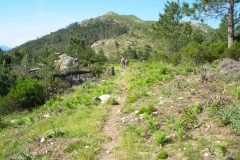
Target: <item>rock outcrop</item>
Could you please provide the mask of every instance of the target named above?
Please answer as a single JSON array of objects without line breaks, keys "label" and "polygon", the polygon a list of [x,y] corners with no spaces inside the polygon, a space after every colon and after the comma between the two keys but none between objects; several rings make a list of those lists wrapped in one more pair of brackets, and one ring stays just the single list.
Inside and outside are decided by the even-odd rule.
[{"label": "rock outcrop", "polygon": [[78,65],[79,65],[78,63],[78,59],[67,55],[68,54],[62,54],[56,53],[58,59],[54,61],[56,66],[59,70],[61,72],[65,72],[70,70],[71,69],[77,69]]}]

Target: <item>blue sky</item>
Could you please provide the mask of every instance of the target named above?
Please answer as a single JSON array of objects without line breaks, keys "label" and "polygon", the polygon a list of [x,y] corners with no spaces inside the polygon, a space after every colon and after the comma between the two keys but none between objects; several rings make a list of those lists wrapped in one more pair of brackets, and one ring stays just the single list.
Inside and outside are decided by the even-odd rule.
[{"label": "blue sky", "polygon": [[[20,45],[30,40],[32,40],[58,30],[58,29],[63,28],[74,22],[80,22],[83,20],[97,17],[107,13],[107,12],[112,11],[118,14],[123,15],[127,15],[131,14],[136,16],[143,20],[152,20],[157,21],[159,18],[159,13],[163,13],[164,5],[166,2],[166,0],[0,0],[1,7],[0,12],[0,18],[1,22],[0,29],[0,45],[5,45],[11,47],[15,47]],[[206,22],[213,27],[217,28],[219,23],[213,20]],[[187,2],[192,2],[195,0],[184,0]]]}]

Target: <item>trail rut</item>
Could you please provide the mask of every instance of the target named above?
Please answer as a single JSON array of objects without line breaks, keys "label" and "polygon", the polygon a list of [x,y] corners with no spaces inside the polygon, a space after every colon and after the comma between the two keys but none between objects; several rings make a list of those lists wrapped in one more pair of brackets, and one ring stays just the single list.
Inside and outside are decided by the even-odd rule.
[{"label": "trail rut", "polygon": [[119,123],[122,107],[125,101],[126,97],[126,92],[125,71],[122,71],[121,74],[121,79],[119,85],[121,85],[121,93],[118,98],[117,100],[119,104],[120,105],[112,105],[109,111],[109,113],[105,123],[102,130],[103,134],[104,134],[109,137],[108,140],[101,145],[101,149],[100,154],[96,157],[100,160],[115,160],[117,159],[116,156],[118,154],[116,148],[117,147],[119,146],[120,140],[120,125]]}]

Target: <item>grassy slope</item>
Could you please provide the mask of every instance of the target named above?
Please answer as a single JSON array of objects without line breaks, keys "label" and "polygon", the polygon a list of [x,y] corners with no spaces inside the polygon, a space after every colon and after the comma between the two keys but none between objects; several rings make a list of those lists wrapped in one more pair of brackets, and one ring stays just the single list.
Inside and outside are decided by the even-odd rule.
[{"label": "grassy slope", "polygon": [[[111,82],[113,79],[109,78],[105,81],[93,82],[87,82],[80,86],[75,87],[67,93],[49,101],[43,106],[31,112],[23,112],[10,115],[4,118],[3,122],[7,128],[1,130],[0,159],[4,157],[16,159],[27,156],[46,159],[64,159],[68,157],[75,159],[92,159],[99,149],[99,143],[105,138],[100,132],[109,108],[109,104],[103,105],[99,105],[99,102],[93,102],[91,98],[106,93],[110,94],[114,98],[119,91],[119,88],[115,86],[115,84]],[[78,150],[70,153],[64,150],[71,144],[73,144],[72,148]],[[81,149],[79,145],[74,146],[74,144],[79,142],[81,140],[83,147],[82,145]],[[40,143],[41,137],[45,137],[46,142]],[[48,152],[46,155],[46,149]]]},{"label": "grassy slope", "polygon": [[[140,19],[133,15],[119,15],[111,12],[107,14],[100,17],[100,19],[113,19],[119,23],[124,24],[122,25],[127,25],[129,29],[128,33],[118,37],[114,37],[107,39],[105,39],[98,41],[92,45],[92,48],[98,53],[99,49],[103,49],[105,54],[109,55],[113,53],[117,53],[123,51],[128,47],[130,46],[138,51],[143,49],[145,45],[148,45],[154,48],[155,48],[156,44],[152,39],[152,34],[151,25],[156,22],[150,21],[144,21]],[[119,47],[116,46],[116,43],[118,43]]]},{"label": "grassy slope", "polygon": [[[126,83],[128,86],[126,92],[127,96],[126,101],[122,108],[122,114],[120,119],[119,128],[121,128],[121,138],[117,159],[156,159],[157,155],[163,150],[167,152],[170,159],[210,159],[223,159],[231,155],[236,156],[240,154],[239,140],[240,129],[238,126],[240,118],[239,107],[239,82],[235,82],[227,83],[219,79],[212,82],[202,82],[199,74],[192,72],[193,68],[187,67],[174,67],[170,65],[158,63],[131,63],[129,68],[125,70]],[[96,102],[92,102],[92,98],[106,93],[111,95],[116,100],[121,92],[119,85],[121,77],[121,70],[119,66],[115,66],[116,72],[116,76],[108,78],[105,77],[96,82],[88,82],[74,88],[68,92],[48,102],[43,106],[31,112],[23,112],[7,116],[2,120],[7,128],[1,129],[0,158],[12,159],[31,157],[39,159],[95,159],[100,149],[100,144],[108,139],[101,131],[105,119],[108,111],[111,104],[100,105]],[[47,140],[41,144],[39,140],[43,137]],[[220,101],[221,97],[226,99]]]}]

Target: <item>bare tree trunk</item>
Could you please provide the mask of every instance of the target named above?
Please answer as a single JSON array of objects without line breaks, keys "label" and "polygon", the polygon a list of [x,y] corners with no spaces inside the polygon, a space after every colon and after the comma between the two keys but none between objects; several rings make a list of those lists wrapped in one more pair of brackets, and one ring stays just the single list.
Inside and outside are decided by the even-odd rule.
[{"label": "bare tree trunk", "polygon": [[48,96],[48,92],[47,81],[47,71],[46,67],[47,69],[46,65],[45,68],[44,75],[45,73],[44,78],[45,83],[44,81],[45,85],[45,88],[46,96]]},{"label": "bare tree trunk", "polygon": [[107,75],[111,76],[115,75],[114,68],[115,67],[111,67],[109,68],[108,68],[106,72],[107,74]]},{"label": "bare tree trunk", "polygon": [[233,43],[234,39],[234,21],[233,17],[234,11],[234,0],[229,0],[229,5],[228,20],[228,48],[230,48]]}]

